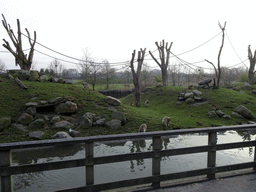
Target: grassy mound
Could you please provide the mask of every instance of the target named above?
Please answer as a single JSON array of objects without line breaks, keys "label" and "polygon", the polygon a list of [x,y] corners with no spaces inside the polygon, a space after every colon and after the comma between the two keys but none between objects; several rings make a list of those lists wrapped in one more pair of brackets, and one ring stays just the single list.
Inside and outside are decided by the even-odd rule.
[{"label": "grassy mound", "polygon": [[[163,130],[162,119],[165,116],[169,116],[171,120],[171,124],[170,129],[204,127],[241,124],[247,122],[247,120],[239,119],[229,119],[217,118],[211,119],[206,115],[212,105],[217,105],[225,114],[230,115],[234,111],[236,107],[242,104],[256,114],[256,108],[254,107],[256,102],[256,96],[249,90],[242,90],[244,93],[222,88],[217,90],[200,90],[208,101],[208,104],[194,107],[189,105],[184,102],[180,105],[176,105],[180,92],[187,88],[181,87],[168,87],[159,87],[161,88],[152,87],[147,89],[149,90],[141,95],[141,107],[130,106],[129,103],[134,100],[132,94],[119,100],[123,101],[121,106],[116,107],[117,110],[123,112],[129,121],[119,130],[114,131],[103,127],[94,127],[83,130],[77,130],[84,136],[113,134],[138,132],[138,129],[142,123],[146,123],[148,127],[147,131],[156,131]],[[27,81],[22,82],[29,88],[26,90],[22,89],[14,82],[5,78],[0,77],[0,110],[0,117],[5,117],[12,116],[12,123],[16,123],[20,114],[25,108],[25,103],[32,102],[39,102],[45,100],[47,101],[56,97],[63,97],[73,101],[77,104],[79,109],[77,113],[68,117],[71,118],[78,118],[87,112],[95,113],[109,120],[113,109],[109,108],[108,104],[104,102],[105,96],[96,92],[84,89],[80,84],[75,85],[67,84],[44,83]],[[27,133],[21,132],[8,127],[0,133],[0,143],[9,142],[22,141],[31,140]],[[65,130],[53,130],[50,125],[42,130],[45,134],[43,139],[50,139],[56,132]],[[148,108],[144,104],[146,98],[150,103]]]}]

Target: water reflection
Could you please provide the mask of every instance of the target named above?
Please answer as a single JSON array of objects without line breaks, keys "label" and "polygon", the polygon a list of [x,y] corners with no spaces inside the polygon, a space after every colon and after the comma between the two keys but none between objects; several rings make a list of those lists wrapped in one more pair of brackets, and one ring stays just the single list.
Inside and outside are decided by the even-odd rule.
[{"label": "water reflection", "polygon": [[[19,192],[28,191],[53,191],[58,189],[74,187],[83,186],[85,182],[85,167],[78,167],[80,168],[65,169],[63,170],[49,171],[18,175],[14,177],[14,189]],[[79,159],[85,157],[85,150],[84,145],[81,144],[75,145],[29,149],[13,150],[13,164],[17,165],[50,162],[62,160]],[[152,175],[152,159],[138,159],[129,161],[100,165],[95,166],[95,184],[116,181],[121,179],[130,179],[148,176]],[[95,143],[94,148],[94,156],[96,157],[129,153],[137,153],[141,152],[152,151],[152,139],[142,139],[138,140],[126,140],[111,142]],[[171,156],[162,157],[161,170],[161,174],[165,174],[196,169],[205,168],[207,163],[207,152],[187,155]],[[207,133],[203,133],[199,134],[177,135],[170,137],[162,137],[162,150],[187,147],[206,145],[208,144],[208,137]],[[217,153],[217,165],[219,166],[234,163],[238,163],[251,161],[253,157],[254,146],[247,148],[219,151]],[[255,139],[252,137],[256,134],[256,130],[248,132],[244,130],[239,132],[233,131],[229,131],[218,133],[218,144],[223,143],[245,141],[249,141]],[[69,181],[71,177],[74,181]]]}]

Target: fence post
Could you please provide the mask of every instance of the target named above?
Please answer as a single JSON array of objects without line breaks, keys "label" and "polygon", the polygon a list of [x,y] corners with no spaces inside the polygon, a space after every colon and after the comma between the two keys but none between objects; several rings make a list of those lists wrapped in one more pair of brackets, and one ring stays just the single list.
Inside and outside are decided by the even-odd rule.
[{"label": "fence post", "polygon": [[[94,166],[92,161],[91,163],[93,164],[86,166],[86,185],[93,185],[94,183]],[[94,154],[93,151],[93,147],[94,143],[92,142],[88,143],[85,144],[86,150],[86,158],[93,158]]]},{"label": "fence post", "polygon": [[[161,158],[159,154],[156,153],[161,150],[162,146],[162,141],[161,136],[156,136],[158,137],[153,137],[153,151],[155,152],[155,156],[152,160],[152,175],[155,176],[160,175],[160,168]],[[155,180],[152,184],[153,187],[156,188],[160,188],[160,182],[158,178],[157,180]]]},{"label": "fence post", "polygon": [[[11,166],[12,161],[12,157],[11,150],[6,150],[8,151],[0,151],[0,167],[7,167]],[[13,190],[12,181],[12,177],[11,175],[9,176],[2,176],[1,179],[1,191],[4,192],[12,192]]]},{"label": "fence post", "polygon": [[[208,154],[207,167],[210,168],[214,168],[216,165],[216,151],[217,137],[217,133],[215,132],[209,132],[208,135],[208,145],[211,147],[209,151],[208,150]],[[208,178],[211,179],[215,179],[215,171],[214,171],[211,169],[207,175]]]},{"label": "fence post", "polygon": [[[254,151],[254,164],[255,162],[256,163],[256,138],[255,136],[255,140]],[[255,172],[256,168],[256,165],[255,163],[254,165],[253,169]]]}]

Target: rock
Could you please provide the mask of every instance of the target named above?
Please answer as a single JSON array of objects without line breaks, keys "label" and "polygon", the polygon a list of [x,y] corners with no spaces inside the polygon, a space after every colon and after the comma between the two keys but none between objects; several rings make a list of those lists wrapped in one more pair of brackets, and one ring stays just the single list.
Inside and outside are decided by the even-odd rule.
[{"label": "rock", "polygon": [[38,119],[29,124],[29,129],[33,130],[38,129],[43,129],[44,127],[44,120],[42,119]]},{"label": "rock", "polygon": [[255,119],[255,117],[250,110],[245,107],[246,106],[241,105],[239,106],[235,109],[235,112],[239,113],[239,114],[248,119]]},{"label": "rock", "polygon": [[77,108],[78,109],[76,104],[70,101],[66,101],[65,103],[62,103],[56,106],[55,111],[55,113],[59,114],[68,113],[73,113],[77,112]]},{"label": "rock", "polygon": [[208,111],[208,116],[211,118],[218,118],[219,117],[215,111]]},{"label": "rock", "polygon": [[251,85],[247,82],[245,82],[244,85],[244,89],[251,89]]},{"label": "rock", "polygon": [[28,80],[31,81],[37,81],[39,79],[39,75],[38,71],[31,70],[30,72],[30,76]]},{"label": "rock", "polygon": [[34,120],[33,116],[32,116],[27,113],[25,113],[21,114],[21,115],[18,119],[18,120],[21,124],[26,125],[30,123]]},{"label": "rock", "polygon": [[30,71],[24,70],[20,70],[18,76],[20,80],[28,80],[30,77]]},{"label": "rock", "polygon": [[55,139],[59,139],[72,138],[67,132],[58,132],[51,138]]},{"label": "rock", "polygon": [[179,101],[175,103],[177,104],[175,105],[181,105],[182,104],[181,101]]},{"label": "rock", "polygon": [[211,84],[212,79],[207,79],[203,80],[197,83],[200,85],[203,85],[207,84],[207,86],[210,82]]},{"label": "rock", "polygon": [[256,90],[252,90],[252,93],[256,94]]},{"label": "rock", "polygon": [[126,123],[126,119],[125,115],[121,112],[114,112],[116,111],[112,112],[111,117],[111,119],[117,119],[121,121],[122,125],[124,125]]},{"label": "rock", "polygon": [[205,102],[202,102],[190,104],[190,106],[198,106],[203,105],[208,103],[208,101],[203,101]]},{"label": "rock", "polygon": [[12,128],[23,132],[27,132],[28,130],[28,126],[23,126],[25,125],[19,124],[14,123],[12,124],[11,125]]},{"label": "rock", "polygon": [[34,107],[28,107],[26,111],[27,113],[33,116],[37,115],[36,114],[36,108]]},{"label": "rock", "polygon": [[244,118],[244,117],[236,112],[232,112],[231,116],[232,114],[232,117],[237,118],[245,119]]},{"label": "rock", "polygon": [[61,97],[57,97],[55,98],[50,100],[49,103],[50,104],[54,104],[59,103],[63,101],[63,98]]},{"label": "rock", "polygon": [[184,101],[188,104],[190,104],[194,103],[194,99],[190,98],[188,98]]},{"label": "rock", "polygon": [[203,93],[197,90],[194,90],[192,91],[195,96],[201,96],[202,94]]},{"label": "rock", "polygon": [[96,115],[89,112],[88,112],[84,114],[86,115],[84,116],[88,117],[91,121],[94,121],[94,118]]},{"label": "rock", "polygon": [[121,101],[113,97],[109,96],[108,95],[105,99],[105,102],[109,104],[114,106],[118,106],[121,105]]},{"label": "rock", "polygon": [[186,93],[185,95],[185,99],[189,98],[193,98],[194,96],[194,94],[192,93]]},{"label": "rock", "polygon": [[219,117],[221,117],[225,115],[225,113],[223,111],[219,110],[217,110],[216,113]]},{"label": "rock", "polygon": [[43,105],[47,105],[49,103],[46,101],[41,101],[39,102]]},{"label": "rock", "polygon": [[39,77],[39,81],[41,82],[45,82],[49,81],[50,77],[47,75],[43,75]]},{"label": "rock", "polygon": [[58,83],[59,81],[59,79],[57,78],[52,77],[50,80],[52,83]]},{"label": "rock", "polygon": [[52,117],[52,118],[50,122],[51,123],[53,124],[62,120],[61,119],[59,116],[56,116]]},{"label": "rock", "polygon": [[85,129],[91,127],[92,127],[92,125],[93,121],[85,114],[86,115],[83,115],[80,121],[80,123],[78,127],[80,129]]},{"label": "rock", "polygon": [[108,128],[115,130],[117,130],[121,128],[121,121],[116,119],[112,119],[112,120],[105,123],[105,126]]},{"label": "rock", "polygon": [[44,132],[40,131],[34,131],[29,133],[29,137],[33,139],[41,139],[44,134]]},{"label": "rock", "polygon": [[185,98],[180,96],[178,97],[178,101],[185,101]]},{"label": "rock", "polygon": [[37,102],[29,102],[31,103],[26,103],[25,105],[26,107],[30,107],[37,106]]},{"label": "rock", "polygon": [[104,126],[105,124],[106,119],[105,118],[101,118],[103,119],[100,119],[95,122],[95,126]]},{"label": "rock", "polygon": [[221,117],[221,118],[230,119],[231,119],[231,116],[229,115],[224,115],[222,116]]},{"label": "rock", "polygon": [[0,131],[1,131],[10,126],[11,124],[11,117],[2,117],[4,118],[0,118]]},{"label": "rock", "polygon": [[75,125],[67,121],[64,120],[54,123],[53,128],[60,129],[71,129],[75,128]]},{"label": "rock", "polygon": [[195,101],[199,102],[203,99],[200,97],[199,97],[195,96],[194,99]]},{"label": "rock", "polygon": [[81,137],[81,133],[77,131],[73,130],[69,130],[69,135],[72,137]]}]

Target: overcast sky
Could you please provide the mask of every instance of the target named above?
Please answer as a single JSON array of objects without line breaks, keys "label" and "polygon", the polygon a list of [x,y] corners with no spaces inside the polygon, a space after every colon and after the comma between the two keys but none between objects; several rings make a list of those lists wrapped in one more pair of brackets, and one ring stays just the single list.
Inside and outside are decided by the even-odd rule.
[{"label": "overcast sky", "polygon": [[[221,65],[229,67],[239,63],[243,60],[247,60],[247,48],[250,43],[253,53],[256,47],[255,7],[256,5],[256,0],[178,0],[75,0],[46,0],[42,1],[28,0],[0,0],[0,13],[4,15],[7,21],[14,30],[15,34],[17,31],[17,24],[16,19],[20,20],[22,33],[26,34],[25,28],[28,28],[33,38],[33,31],[37,31],[37,42],[66,55],[80,59],[83,57],[83,49],[89,49],[95,61],[100,62],[106,59],[111,63],[127,61],[131,60],[131,55],[134,49],[147,48],[147,52],[156,50],[155,42],[164,40],[167,42],[173,42],[171,50],[174,54],[179,54],[190,50],[200,46],[200,47],[178,57],[190,63],[207,60],[217,64],[217,58],[222,38],[221,34],[204,45],[203,44],[221,32],[217,22],[220,22],[223,26],[226,20],[226,31],[225,42],[221,58]],[[8,69],[16,68],[14,62],[13,56],[9,53],[5,53],[6,49],[2,46],[3,42],[3,38],[11,42],[1,22],[0,29],[1,44],[0,49],[0,58],[5,64]],[[49,65],[53,58],[35,52],[34,59],[37,69],[45,68]],[[37,44],[34,49],[57,58],[77,63],[78,61],[67,58],[50,51]],[[148,54],[145,59],[152,68],[157,66]],[[206,62],[202,62],[195,65],[207,68],[212,68],[212,66]],[[76,68],[77,64],[71,64],[60,61],[67,68]],[[29,48],[27,40],[23,35],[24,49]],[[173,57],[169,63],[171,65],[177,62]],[[154,56],[158,57],[158,52],[154,52]],[[245,65],[241,64],[236,67],[241,67]],[[248,60],[245,64],[249,66]]]}]

